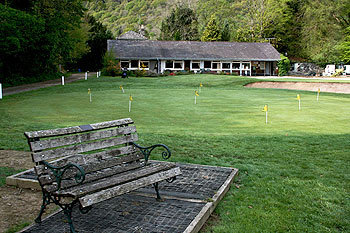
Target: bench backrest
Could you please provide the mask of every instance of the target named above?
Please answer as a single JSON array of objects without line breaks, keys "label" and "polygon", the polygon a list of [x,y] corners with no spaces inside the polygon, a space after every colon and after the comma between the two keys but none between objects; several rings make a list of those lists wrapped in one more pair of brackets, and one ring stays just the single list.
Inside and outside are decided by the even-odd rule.
[{"label": "bench backrest", "polygon": [[[103,176],[110,175],[114,175],[116,171],[124,171],[127,169],[142,166],[143,155],[130,143],[138,140],[136,128],[130,118],[117,120],[87,125],[47,130],[25,132],[32,154],[32,160],[36,163],[35,170],[39,178],[39,182],[49,190],[53,190],[58,187],[51,170],[39,162],[44,161],[53,161],[52,164],[56,166],[63,166],[69,163],[74,163],[83,167],[86,173],[91,173],[87,179],[97,179],[102,175],[95,172],[110,167],[121,167],[112,171],[111,174],[104,172]],[[74,177],[75,171],[67,171],[64,178],[68,178],[68,181],[63,182],[61,187],[67,187],[74,186],[75,182],[69,182],[69,178]]]}]

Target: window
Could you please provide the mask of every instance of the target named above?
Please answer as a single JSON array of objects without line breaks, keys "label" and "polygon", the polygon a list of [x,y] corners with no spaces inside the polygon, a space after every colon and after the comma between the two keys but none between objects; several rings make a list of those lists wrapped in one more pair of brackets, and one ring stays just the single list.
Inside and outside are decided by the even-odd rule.
[{"label": "window", "polygon": [[173,69],[173,61],[169,60],[167,60],[165,64],[165,68],[168,69]]},{"label": "window", "polygon": [[140,68],[143,69],[148,69],[149,67],[149,61],[140,61]]},{"label": "window", "polygon": [[221,63],[216,61],[212,62],[212,69],[221,69]]},{"label": "window", "polygon": [[232,69],[235,70],[239,70],[240,68],[240,63],[232,63]]},{"label": "window", "polygon": [[265,62],[260,62],[260,68],[261,70],[265,70]]},{"label": "window", "polygon": [[174,68],[177,69],[183,69],[183,62],[181,61],[175,61],[174,64]]},{"label": "window", "polygon": [[121,61],[121,68],[129,68],[129,61]]},{"label": "window", "polygon": [[192,61],[192,69],[200,69],[200,62],[196,61]]},{"label": "window", "polygon": [[211,69],[211,61],[204,61],[204,68],[209,69]]},{"label": "window", "polygon": [[230,63],[222,63],[222,68],[225,69],[230,69]]},{"label": "window", "polygon": [[244,70],[250,70],[250,63],[242,63],[242,66]]},{"label": "window", "polygon": [[135,69],[139,68],[138,64],[138,60],[132,60],[131,63],[131,67],[129,68],[137,68]]}]

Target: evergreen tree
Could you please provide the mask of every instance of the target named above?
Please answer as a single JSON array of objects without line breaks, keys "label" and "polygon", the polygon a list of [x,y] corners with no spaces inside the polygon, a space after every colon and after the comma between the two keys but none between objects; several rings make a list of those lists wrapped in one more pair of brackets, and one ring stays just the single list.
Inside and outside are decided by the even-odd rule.
[{"label": "evergreen tree", "polygon": [[226,20],[224,23],[224,26],[221,33],[221,40],[224,41],[230,41],[231,37],[231,34],[230,25]]},{"label": "evergreen tree", "polygon": [[169,17],[164,19],[161,24],[161,29],[160,40],[198,40],[197,18],[193,10],[187,7],[183,6],[177,6],[172,12]]},{"label": "evergreen tree", "polygon": [[218,25],[217,26],[217,21],[215,15],[213,14],[210,19],[205,29],[201,38],[201,41],[219,41],[222,39],[221,35],[221,31]]}]

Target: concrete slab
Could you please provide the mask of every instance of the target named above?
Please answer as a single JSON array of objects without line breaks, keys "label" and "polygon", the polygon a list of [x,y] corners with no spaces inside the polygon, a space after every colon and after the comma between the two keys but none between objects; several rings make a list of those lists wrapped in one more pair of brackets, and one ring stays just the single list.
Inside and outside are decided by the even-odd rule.
[{"label": "concrete slab", "polygon": [[[164,182],[160,183],[160,194],[166,200],[162,202],[155,201],[155,193],[152,187],[143,188],[131,193],[120,196],[94,205],[91,211],[86,214],[81,214],[77,207],[73,211],[73,221],[75,228],[78,232],[101,232],[105,233],[110,232],[172,232],[185,232],[187,233],[198,232],[229,188],[234,178],[238,173],[238,169],[230,168],[177,163],[177,165],[181,168],[183,175],[179,176],[173,183]],[[34,224],[21,231],[26,233],[35,232],[50,232],[54,233],[69,232],[69,227],[67,223],[62,211],[58,211],[50,216],[43,220],[41,225]]]}]

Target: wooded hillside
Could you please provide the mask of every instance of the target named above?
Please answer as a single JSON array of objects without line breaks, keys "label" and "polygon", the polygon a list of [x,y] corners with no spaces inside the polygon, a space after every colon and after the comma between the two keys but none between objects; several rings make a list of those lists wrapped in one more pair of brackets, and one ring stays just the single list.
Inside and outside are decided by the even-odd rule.
[{"label": "wooded hillside", "polygon": [[[287,55],[295,60],[306,60],[321,63],[350,61],[342,56],[350,46],[346,42],[346,37],[350,32],[346,30],[350,25],[350,0],[344,0],[174,0],[102,0],[100,1],[89,1],[85,5],[89,13],[110,30],[115,37],[130,30],[138,31],[141,24],[146,27],[146,35],[151,39],[164,39],[161,35],[162,22],[171,16],[173,10],[178,7],[192,9],[197,19],[196,26],[199,32],[198,41],[202,37],[210,19],[215,16],[217,24],[221,31],[227,34],[220,40],[239,41],[266,41],[270,38],[280,52]],[[181,37],[176,37],[172,39],[181,39]]]}]

